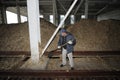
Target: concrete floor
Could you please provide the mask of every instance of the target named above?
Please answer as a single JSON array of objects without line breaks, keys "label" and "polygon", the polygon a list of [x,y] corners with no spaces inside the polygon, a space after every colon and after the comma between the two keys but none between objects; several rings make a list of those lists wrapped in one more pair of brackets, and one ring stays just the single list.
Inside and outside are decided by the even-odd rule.
[{"label": "concrete floor", "polygon": [[[2,59],[1,57],[0,62],[0,70],[3,70],[14,69],[12,68],[17,69],[23,69],[38,70],[70,70],[70,67],[68,59],[67,58],[67,62],[66,66],[62,67],[60,67],[61,62],[62,64],[61,57],[59,58],[60,57],[50,58],[50,59],[44,56],[44,57],[41,58],[39,62],[40,63],[34,64],[36,63],[32,63],[31,59],[26,60],[28,61],[23,62],[22,59],[23,58],[8,58]],[[114,70],[116,71],[120,71],[120,56],[108,56],[104,57],[96,56],[83,56],[79,57],[75,57],[74,59],[75,67],[74,66],[75,70],[101,70],[110,71]],[[21,60],[23,64],[21,67],[20,63],[21,64]]]},{"label": "concrete floor", "polygon": [[[120,61],[119,63],[120,57],[116,56],[112,56],[114,57],[102,57],[104,58],[98,57],[88,57],[74,58],[75,68],[75,70],[106,70],[110,71],[113,70],[120,71]],[[61,58],[53,58],[55,59],[50,59],[47,66],[47,70],[69,70],[70,68],[69,62],[66,64],[67,65],[61,68],[60,65],[62,61],[61,62]]]}]

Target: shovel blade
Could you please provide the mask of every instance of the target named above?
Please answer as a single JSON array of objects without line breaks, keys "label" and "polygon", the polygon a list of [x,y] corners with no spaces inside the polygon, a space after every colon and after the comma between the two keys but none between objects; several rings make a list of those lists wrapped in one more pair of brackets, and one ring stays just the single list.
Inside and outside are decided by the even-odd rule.
[{"label": "shovel blade", "polygon": [[49,52],[48,57],[48,58],[52,58],[53,54],[53,52]]}]

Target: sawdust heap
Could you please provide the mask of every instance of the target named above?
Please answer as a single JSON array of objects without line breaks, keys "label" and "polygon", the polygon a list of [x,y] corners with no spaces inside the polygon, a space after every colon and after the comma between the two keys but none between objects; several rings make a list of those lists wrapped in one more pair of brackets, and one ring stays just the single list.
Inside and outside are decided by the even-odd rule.
[{"label": "sawdust heap", "polygon": [[107,50],[120,50],[120,46],[117,44],[120,44],[120,21],[115,20],[111,20],[101,21],[99,22],[95,20],[87,19],[89,20],[80,20],[80,22],[78,22],[73,25],[67,26],[69,27],[68,30],[73,34],[74,34],[77,40],[77,45],[75,46],[75,50],[80,51],[99,51],[104,50],[102,51]]},{"label": "sawdust heap", "polygon": [[[120,36],[119,38],[120,32],[120,21],[112,20],[103,21],[97,22],[96,20],[92,20],[88,19],[89,20],[81,20],[73,25],[69,25],[68,27],[68,31],[72,33],[76,37],[77,41],[75,48],[76,51],[94,51],[115,50],[120,50],[120,46],[117,44],[120,44]],[[29,36],[28,27],[28,23],[26,22],[27,23],[18,24],[0,25],[0,51],[30,51]],[[41,19],[41,31],[42,43],[40,47],[40,52],[44,48],[48,40],[49,40],[56,28],[56,26],[47,21],[43,19]],[[57,46],[58,38],[59,36],[57,35],[55,39],[47,50],[49,51],[55,49]]]},{"label": "sawdust heap", "polygon": [[[28,28],[28,24],[26,21],[25,23],[17,24],[12,24],[0,25],[0,51],[30,51],[30,47],[29,36]],[[49,22],[43,19],[41,19],[41,31],[42,41],[41,48],[43,48],[46,44],[49,39],[53,33],[56,27],[56,26]]]}]

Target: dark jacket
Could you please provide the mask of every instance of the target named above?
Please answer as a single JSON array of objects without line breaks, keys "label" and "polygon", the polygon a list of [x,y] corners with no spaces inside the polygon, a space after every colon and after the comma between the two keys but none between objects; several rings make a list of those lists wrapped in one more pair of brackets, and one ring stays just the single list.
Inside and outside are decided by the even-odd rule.
[{"label": "dark jacket", "polygon": [[[75,45],[74,40],[75,40],[74,36],[70,33],[67,32],[66,41],[67,43],[70,39],[73,43],[73,44],[67,44],[66,47],[67,53],[69,53],[73,52],[74,49],[74,43]],[[59,41],[58,42],[58,46],[64,45],[63,44],[63,36],[60,35]]]}]

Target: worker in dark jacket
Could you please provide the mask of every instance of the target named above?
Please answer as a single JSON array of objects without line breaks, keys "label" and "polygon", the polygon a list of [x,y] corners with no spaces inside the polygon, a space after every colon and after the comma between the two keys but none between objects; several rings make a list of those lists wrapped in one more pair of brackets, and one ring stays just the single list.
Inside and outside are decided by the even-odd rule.
[{"label": "worker in dark jacket", "polygon": [[[58,42],[58,47],[60,49],[61,48],[61,45],[64,45],[64,46],[62,47],[62,64],[59,66],[62,67],[66,65],[66,56],[68,56],[69,62],[72,71],[74,69],[74,62],[73,62],[73,50],[74,50],[74,46],[76,44],[76,41],[73,35],[65,30],[65,29],[62,29],[60,30],[60,37]],[[66,45],[64,45],[65,43]],[[67,44],[66,44],[67,43]]]}]

